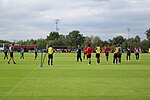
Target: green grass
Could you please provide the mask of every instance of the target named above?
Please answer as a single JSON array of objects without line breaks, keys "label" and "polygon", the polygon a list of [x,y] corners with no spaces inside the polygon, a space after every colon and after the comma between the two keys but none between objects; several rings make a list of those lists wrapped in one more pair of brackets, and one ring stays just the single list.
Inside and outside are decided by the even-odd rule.
[{"label": "green grass", "polygon": [[92,59],[92,65],[88,67],[88,61],[86,60],[82,62],[76,62],[76,56],[74,53],[70,54],[64,54],[58,53],[54,54],[54,66],[50,67],[47,64],[47,62],[44,63],[44,67],[40,69],[40,53],[36,61],[33,60],[34,54],[30,53],[25,53],[25,60],[19,60],[20,53],[15,53],[15,61],[18,63],[15,65],[11,62],[10,66],[7,64],[7,60],[2,59],[4,53],[0,53],[0,100],[150,100],[150,54],[142,54],[142,57],[140,61],[135,61],[135,57],[132,53],[131,61],[129,62],[125,61],[126,54],[123,54],[122,59],[122,64],[118,65],[112,63],[112,54],[110,55],[109,62],[106,62],[104,54],[103,53],[101,64],[97,66],[96,61],[95,54],[93,54]]}]

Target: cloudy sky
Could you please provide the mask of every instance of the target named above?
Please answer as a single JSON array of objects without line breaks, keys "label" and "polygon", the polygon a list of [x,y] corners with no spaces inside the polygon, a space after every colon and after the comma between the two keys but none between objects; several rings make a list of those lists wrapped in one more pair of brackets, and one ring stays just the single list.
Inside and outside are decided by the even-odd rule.
[{"label": "cloudy sky", "polygon": [[118,35],[121,35],[127,38],[128,34],[127,28],[131,28],[129,37],[132,37],[138,35],[143,39],[147,38],[144,33],[150,26],[150,0],[0,0],[0,39],[7,40],[20,40],[44,38],[47,36],[50,31],[55,31],[55,24],[54,19],[60,19],[59,25],[59,32],[62,34],[67,35],[70,31],[75,30],[79,30],[85,36],[91,36],[89,35],[100,36],[101,40],[106,40]]}]

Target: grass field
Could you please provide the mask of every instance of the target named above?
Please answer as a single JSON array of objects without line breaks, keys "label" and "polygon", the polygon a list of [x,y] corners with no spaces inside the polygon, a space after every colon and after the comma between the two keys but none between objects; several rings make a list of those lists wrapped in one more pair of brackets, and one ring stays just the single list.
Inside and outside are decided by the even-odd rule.
[{"label": "grass field", "polygon": [[33,59],[34,54],[30,53],[25,53],[25,60],[19,60],[20,53],[15,53],[15,60],[17,63],[15,66],[12,62],[9,66],[6,61],[3,60],[3,53],[0,53],[0,100],[150,100],[150,54],[142,54],[141,61],[135,61],[135,57],[132,53],[131,61],[129,62],[125,61],[125,54],[123,54],[122,63],[121,65],[112,64],[112,54],[109,59],[111,61],[106,62],[103,53],[101,64],[97,66],[96,61],[95,54],[93,54],[92,59],[92,64],[93,65],[89,66],[87,60],[80,62],[76,63],[76,55],[72,53],[73,54],[64,54],[58,53],[54,54],[54,65],[51,67],[48,66],[46,61],[43,68],[40,68],[40,54],[38,54],[38,58],[35,62]]}]

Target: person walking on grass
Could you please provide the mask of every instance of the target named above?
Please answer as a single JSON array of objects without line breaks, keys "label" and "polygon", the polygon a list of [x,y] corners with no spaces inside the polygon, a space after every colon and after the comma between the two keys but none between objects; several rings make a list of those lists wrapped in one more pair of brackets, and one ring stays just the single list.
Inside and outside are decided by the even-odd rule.
[{"label": "person walking on grass", "polygon": [[7,57],[8,60],[8,53],[7,55],[8,51],[8,49],[5,45],[4,50],[4,61]]},{"label": "person walking on grass", "polygon": [[16,62],[14,60],[14,55],[13,57],[14,50],[12,49],[14,49],[13,45],[14,47],[13,43],[9,48],[10,58],[8,61],[8,63],[9,65],[12,58],[13,63],[16,64]]},{"label": "person walking on grass", "polygon": [[131,49],[129,45],[126,50],[127,54],[126,57],[126,61],[130,61],[131,53]]},{"label": "person walking on grass", "polygon": [[21,57],[20,55],[20,60],[23,59],[24,59],[24,48],[22,46],[20,49],[20,53]]},{"label": "person walking on grass", "polygon": [[89,62],[88,65],[91,65],[91,54],[93,51],[93,49],[92,49],[90,44],[89,44],[86,50],[87,56]]},{"label": "person walking on grass", "polygon": [[96,52],[97,64],[100,64],[100,59],[102,50],[98,44],[95,49]]},{"label": "person walking on grass", "polygon": [[80,45],[78,45],[77,54],[77,63],[79,60],[79,58],[82,63],[81,53],[81,50]]},{"label": "person walking on grass", "polygon": [[36,45],[34,48],[35,55],[34,58],[35,61],[38,55],[38,49]]},{"label": "person walking on grass", "polygon": [[[48,65],[54,65],[53,64],[53,58],[54,48],[53,50],[52,45],[50,45],[50,47],[48,49]],[[50,63],[51,61],[51,64]]]}]

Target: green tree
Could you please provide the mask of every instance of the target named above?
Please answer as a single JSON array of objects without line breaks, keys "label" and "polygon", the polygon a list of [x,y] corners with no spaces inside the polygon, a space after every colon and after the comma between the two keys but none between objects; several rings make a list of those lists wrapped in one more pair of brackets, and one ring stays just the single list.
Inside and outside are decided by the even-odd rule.
[{"label": "green tree", "polygon": [[121,43],[125,42],[126,39],[122,36],[117,36],[113,38],[112,43],[113,45],[118,44],[123,44]]},{"label": "green tree", "polygon": [[4,40],[3,40],[0,40],[0,43],[8,43],[8,44],[12,42]]},{"label": "green tree", "polygon": [[141,41],[140,37],[137,35],[134,39],[135,42],[137,43]]},{"label": "green tree", "polygon": [[46,41],[47,40],[54,40],[59,38],[59,33],[57,32],[50,32],[48,37],[47,35]]},{"label": "green tree", "polygon": [[66,36],[68,45],[70,49],[73,49],[77,47],[77,45],[82,45],[84,43],[84,39],[83,34],[78,34],[81,32],[77,30],[73,30],[75,31],[69,32],[69,35]]},{"label": "green tree", "polygon": [[61,46],[66,46],[67,44],[66,38],[65,35],[61,35],[63,34],[59,35],[58,41],[58,45]]},{"label": "green tree", "polygon": [[98,45],[102,47],[103,44],[101,43],[103,43],[101,39],[99,38],[101,37],[96,36],[91,38],[92,42],[92,46],[94,46]]},{"label": "green tree", "polygon": [[147,31],[146,29],[146,33],[145,33],[147,37],[148,40],[150,40],[150,27]]},{"label": "green tree", "polygon": [[108,42],[110,46],[114,45],[113,40],[109,39]]},{"label": "green tree", "polygon": [[148,50],[149,45],[149,41],[145,39],[146,40],[144,40],[140,43],[141,45],[141,49],[144,50]]},{"label": "green tree", "polygon": [[88,46],[86,45],[91,44],[91,38],[89,37],[85,37],[84,46]]},{"label": "green tree", "polygon": [[42,48],[46,48],[47,43],[45,39],[37,39],[37,41],[36,46],[41,49]]},{"label": "green tree", "polygon": [[102,41],[102,45],[103,47],[109,44],[109,42],[107,41]]},{"label": "green tree", "polygon": [[57,39],[51,40],[51,43],[55,46],[66,46],[67,44],[66,39],[64,35],[59,35],[59,38]]}]

